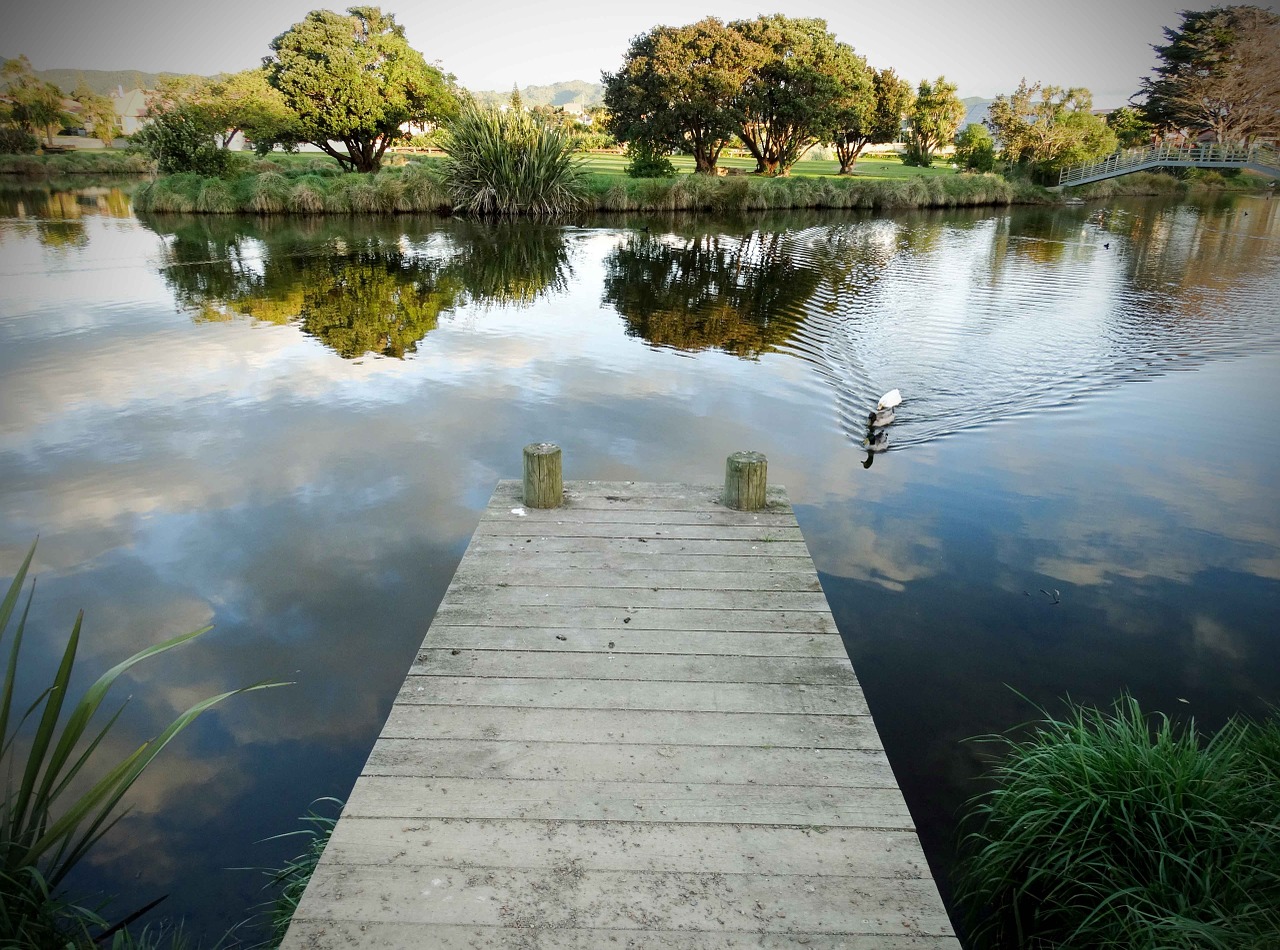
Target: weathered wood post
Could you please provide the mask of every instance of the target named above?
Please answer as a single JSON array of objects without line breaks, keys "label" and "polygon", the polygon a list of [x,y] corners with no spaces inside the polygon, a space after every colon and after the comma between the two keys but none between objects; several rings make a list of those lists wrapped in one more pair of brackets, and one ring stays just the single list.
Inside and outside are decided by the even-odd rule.
[{"label": "weathered wood post", "polygon": [[727,457],[725,480],[724,503],[729,507],[741,510],[758,510],[766,506],[767,469],[767,459],[762,453],[750,451],[735,452]]},{"label": "weathered wood post", "polygon": [[563,500],[562,455],[560,447],[553,443],[542,442],[526,445],[523,450],[523,492],[525,506],[535,508],[555,508],[560,506]]}]

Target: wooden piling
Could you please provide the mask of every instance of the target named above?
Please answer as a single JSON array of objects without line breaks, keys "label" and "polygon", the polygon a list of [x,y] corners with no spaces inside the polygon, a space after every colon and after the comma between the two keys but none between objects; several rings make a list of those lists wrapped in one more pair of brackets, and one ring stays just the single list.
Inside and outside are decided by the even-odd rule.
[{"label": "wooden piling", "polygon": [[562,465],[562,453],[560,447],[553,443],[542,442],[526,445],[523,450],[523,494],[525,507],[544,509],[557,508],[562,504],[563,496]]},{"label": "wooden piling", "polygon": [[765,507],[767,483],[767,459],[762,453],[750,451],[735,452],[728,456],[726,466],[724,502],[727,506],[738,510],[753,511]]}]

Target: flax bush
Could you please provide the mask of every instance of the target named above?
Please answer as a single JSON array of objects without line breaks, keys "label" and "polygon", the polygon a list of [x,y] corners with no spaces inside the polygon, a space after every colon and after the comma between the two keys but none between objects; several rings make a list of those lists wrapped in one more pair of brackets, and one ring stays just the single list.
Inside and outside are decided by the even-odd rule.
[{"label": "flax bush", "polygon": [[442,139],[447,156],[441,164],[442,185],[455,211],[472,215],[561,214],[580,209],[585,191],[585,177],[579,161],[574,158],[572,138],[560,129],[543,126],[527,113],[483,108],[467,108],[447,129]]},{"label": "flax bush", "polygon": [[[7,648],[8,658],[0,694],[0,771],[5,783],[0,804],[0,945],[57,950],[89,946],[107,937],[111,930],[96,912],[62,895],[63,880],[122,815],[118,808],[130,788],[167,744],[210,707],[237,693],[277,684],[263,684],[223,693],[194,704],[158,734],[118,762],[100,764],[99,747],[114,725],[120,711],[99,723],[99,711],[116,681],[136,664],[201,636],[208,627],[175,637],[143,650],[106,671],[76,700],[67,696],[82,632],[83,613],[77,616],[51,683],[27,709],[16,703],[15,691],[32,594],[28,595],[11,635],[9,630],[36,547],[34,542],[0,604],[0,643]],[[91,930],[104,930],[90,939]]]}]

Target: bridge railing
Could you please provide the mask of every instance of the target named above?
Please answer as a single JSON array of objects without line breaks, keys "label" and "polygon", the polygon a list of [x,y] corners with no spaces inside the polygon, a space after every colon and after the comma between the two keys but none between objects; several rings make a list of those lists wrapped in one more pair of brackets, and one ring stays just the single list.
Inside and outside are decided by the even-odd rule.
[{"label": "bridge railing", "polygon": [[1241,167],[1248,163],[1280,168],[1280,162],[1275,149],[1265,145],[1242,146],[1206,144],[1191,146],[1164,145],[1118,151],[1100,162],[1066,168],[1060,172],[1059,187],[1098,177],[1110,177],[1146,167],[1158,167],[1162,165],[1212,165]]}]

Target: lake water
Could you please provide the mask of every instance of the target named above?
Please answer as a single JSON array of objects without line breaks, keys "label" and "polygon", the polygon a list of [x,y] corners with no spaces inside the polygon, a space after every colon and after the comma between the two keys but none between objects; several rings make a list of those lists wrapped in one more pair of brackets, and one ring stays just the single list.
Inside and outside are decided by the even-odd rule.
[{"label": "lake water", "polygon": [[[48,679],[78,607],[86,613],[79,686],[116,660],[167,635],[216,624],[204,638],[137,668],[120,692],[133,698],[107,745],[121,755],[198,698],[272,677],[295,685],[229,700],[182,735],[134,790],[134,811],[100,845],[73,883],[120,896],[121,911],[168,893],[162,913],[188,916],[190,933],[215,936],[262,898],[260,867],[298,850],[296,841],[259,842],[293,828],[312,800],[349,792],[497,479],[519,475],[521,446],[546,439],[563,445],[566,477],[719,483],[726,454],[748,448],[768,455],[770,481],[787,486],[831,605],[944,893],[957,806],[979,789],[980,757],[966,738],[1014,727],[1066,697],[1106,705],[1127,689],[1147,708],[1214,726],[1236,711],[1258,716],[1280,700],[1280,202],[1249,198],[900,214],[776,214],[735,220],[644,218],[498,226],[407,218],[357,220],[135,218],[122,191],[104,188],[77,195],[8,191],[0,200],[0,578],[10,578],[36,534],[38,584],[20,695],[30,700]],[[865,415],[879,393],[897,387],[905,397],[883,454],[864,451]]]}]

